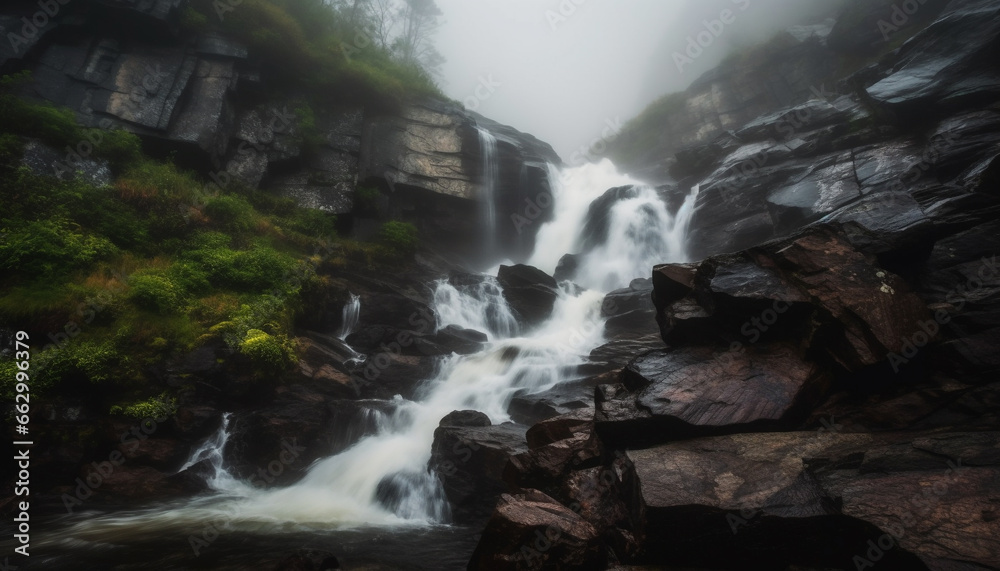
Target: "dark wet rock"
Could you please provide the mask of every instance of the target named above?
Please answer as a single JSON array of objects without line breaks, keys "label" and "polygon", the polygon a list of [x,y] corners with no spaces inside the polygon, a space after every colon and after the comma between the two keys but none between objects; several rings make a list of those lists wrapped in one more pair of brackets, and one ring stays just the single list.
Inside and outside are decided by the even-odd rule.
[{"label": "dark wet rock", "polygon": [[446,355],[453,352],[464,355],[478,352],[488,340],[488,336],[483,332],[459,327],[455,325],[448,325],[429,338],[418,340],[418,348],[423,340],[433,344],[436,348],[435,352],[425,352],[425,354],[438,355]]},{"label": "dark wet rock", "polygon": [[[686,319],[695,322],[689,329],[707,329],[707,324],[716,323],[715,337],[722,343],[755,343],[762,339],[784,339],[813,344],[846,369],[854,371],[884,362],[893,354],[899,353],[920,322],[929,316],[926,307],[901,278],[879,267],[875,260],[855,250],[843,233],[835,228],[819,226],[807,229],[792,237],[775,241],[741,254],[711,258],[702,263],[693,279],[695,285],[691,298],[701,309],[692,306],[690,300],[673,301],[683,289],[665,275],[661,266],[654,273],[654,288],[661,284],[664,290],[653,290],[661,332],[667,344],[684,342],[684,336],[674,333]],[[690,269],[685,266],[668,271],[689,277]]]},{"label": "dark wet rock", "polygon": [[[631,323],[627,330],[606,329],[606,334],[618,332],[621,337],[612,340],[594,349],[589,356],[589,362],[581,367],[581,372],[592,375],[608,373],[621,370],[636,355],[655,349],[661,349],[663,345],[662,338],[657,330],[655,322],[644,315],[641,323]],[[641,329],[647,333],[640,335],[635,334]]]},{"label": "dark wet rock", "polygon": [[[997,434],[840,434],[815,432],[778,434],[749,434],[697,439],[629,453],[641,486],[641,506],[645,513],[646,561],[686,565],[751,565],[781,568],[789,564],[852,569],[858,557],[880,559],[879,565],[901,569],[934,568],[966,561],[989,566],[997,554],[997,519],[982,516],[982,506],[997,503]],[[978,458],[974,465],[961,460]],[[924,494],[933,485],[937,493]]]},{"label": "dark wet rock", "polygon": [[351,377],[360,387],[360,395],[369,398],[391,399],[396,395],[401,395],[406,398],[412,398],[420,385],[432,377],[437,368],[437,358],[431,357],[399,354],[390,349],[366,355],[367,359],[352,372]]},{"label": "dark wet rock", "polygon": [[426,303],[398,293],[372,293],[361,296],[361,308],[359,318],[359,327],[371,325],[381,325],[394,327],[401,330],[411,330],[423,335],[432,334],[436,325],[436,318]]},{"label": "dark wet rock", "polygon": [[187,457],[189,452],[188,447],[177,440],[164,438],[148,438],[144,439],[132,438],[117,447],[125,459],[131,463],[150,466],[154,468],[168,472],[179,468]]},{"label": "dark wet rock", "polygon": [[[490,426],[480,424],[483,420],[477,415],[460,412],[450,414],[435,431],[429,466],[439,477],[451,507],[453,518],[458,522],[480,521],[488,516],[500,494],[507,490],[502,476],[510,458],[526,450],[524,442],[524,428],[510,423]],[[477,424],[460,426],[446,425],[460,417],[464,417]]]},{"label": "dark wet rock", "polygon": [[604,541],[621,560],[634,560],[642,550],[641,540],[642,512],[631,510],[636,503],[639,486],[631,461],[621,453],[605,465],[576,470],[564,479],[558,496],[600,532]]},{"label": "dark wet rock", "polygon": [[589,430],[593,423],[594,410],[588,408],[551,418],[536,424],[527,431],[525,436],[529,448],[534,449],[573,437],[579,433]]},{"label": "dark wet rock", "polygon": [[339,561],[332,552],[309,549],[302,549],[297,552],[284,558],[276,566],[272,568],[272,571],[329,571],[338,570],[342,568]]},{"label": "dark wet rock", "polygon": [[1000,77],[992,64],[986,64],[1000,37],[1000,7],[988,0],[974,0],[967,2],[953,2],[942,12],[937,20],[911,40],[907,50],[903,51],[892,74],[867,89],[867,94],[873,101],[898,113],[901,118],[952,108],[957,105],[988,103],[1000,97]]},{"label": "dark wet rock", "polygon": [[217,430],[220,423],[221,414],[218,410],[208,406],[198,405],[182,405],[177,408],[173,417],[174,430],[178,436],[188,440],[202,438]]},{"label": "dark wet rock", "polygon": [[[105,501],[118,502],[161,500],[187,496],[204,490],[204,483],[192,478],[175,477],[171,473],[143,465],[126,463],[116,456],[110,456],[106,459],[86,466],[79,476],[81,481],[86,482],[97,497]],[[116,460],[121,463],[115,465]]]},{"label": "dark wet rock", "polygon": [[606,441],[619,445],[658,442],[700,435],[791,428],[801,421],[825,394],[829,381],[817,365],[804,360],[803,354],[791,345],[750,345],[737,351],[699,347],[654,351],[636,358],[623,371],[620,377],[622,386],[611,394],[599,389],[595,418],[598,431]]},{"label": "dark wet rock", "polygon": [[505,470],[504,479],[513,489],[536,488],[549,488],[553,482],[559,482],[573,470],[593,466],[599,463],[605,455],[605,449],[594,430],[593,409],[583,409],[545,421],[530,428],[526,436],[530,450],[512,456]]},{"label": "dark wet rock", "polygon": [[948,0],[919,0],[919,4],[906,6],[905,10],[899,3],[884,1],[847,3],[838,15],[837,21],[827,39],[827,43],[831,49],[854,54],[870,54],[877,53],[893,40],[896,35],[918,26],[924,26],[931,20],[948,4]]},{"label": "dark wet rock", "polygon": [[492,423],[487,415],[481,412],[472,410],[464,411],[453,411],[440,420],[439,426],[444,427],[487,427],[492,425]]},{"label": "dark wet rock", "polygon": [[539,324],[551,315],[558,293],[558,286],[555,279],[536,268],[524,265],[500,266],[497,279],[502,287],[504,296],[511,308],[516,312],[520,321],[530,326]]},{"label": "dark wet rock", "polygon": [[576,272],[578,268],[580,259],[579,255],[570,254],[566,254],[560,258],[560,259],[555,270],[553,277],[558,282],[574,279]]},{"label": "dark wet rock", "polygon": [[638,197],[640,190],[637,186],[623,186],[610,189],[590,204],[581,233],[583,239],[582,251],[586,252],[607,241],[608,236],[611,212],[616,204],[625,200]]},{"label": "dark wet rock", "polygon": [[600,544],[598,531],[579,515],[543,493],[534,489],[521,494],[514,495],[503,494],[492,517],[486,527],[469,564],[469,569],[486,571],[560,569],[598,570],[605,568],[605,548]]},{"label": "dark wet rock", "polygon": [[735,133],[736,137],[745,142],[773,139],[786,139],[793,134],[803,132],[809,132],[827,126],[846,123],[851,117],[850,113],[835,106],[829,101],[821,99],[812,99],[804,103],[769,114],[763,115],[747,123]]},{"label": "dark wet rock", "polygon": [[300,385],[280,386],[271,404],[253,410],[234,414],[230,422],[230,435],[223,453],[227,466],[235,476],[251,479],[256,485],[285,485],[298,479],[315,459],[327,456],[331,448],[331,413],[329,408],[330,398],[319,392]]},{"label": "dark wet rock", "polygon": [[744,144],[733,132],[724,132],[714,140],[708,143],[701,144],[678,150],[675,155],[676,162],[670,170],[673,175],[679,177],[708,174],[728,155]]}]

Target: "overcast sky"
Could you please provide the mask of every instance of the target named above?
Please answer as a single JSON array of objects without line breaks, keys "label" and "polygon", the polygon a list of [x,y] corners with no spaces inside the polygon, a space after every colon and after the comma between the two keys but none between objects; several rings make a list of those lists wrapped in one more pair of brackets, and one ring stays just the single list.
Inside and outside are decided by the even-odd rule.
[{"label": "overcast sky", "polygon": [[[773,34],[776,27],[793,18],[784,3],[791,2],[796,6],[829,4],[830,0],[437,0],[444,22],[437,35],[437,48],[446,57],[441,84],[446,94],[485,115],[549,142],[564,159],[599,136],[610,122],[629,120],[660,94],[685,88],[699,74],[717,63],[738,43],[748,41],[748,36]],[[732,10],[732,21],[692,64],[679,72],[671,54],[684,50],[688,38],[705,30],[703,21],[717,19],[726,8]]]}]

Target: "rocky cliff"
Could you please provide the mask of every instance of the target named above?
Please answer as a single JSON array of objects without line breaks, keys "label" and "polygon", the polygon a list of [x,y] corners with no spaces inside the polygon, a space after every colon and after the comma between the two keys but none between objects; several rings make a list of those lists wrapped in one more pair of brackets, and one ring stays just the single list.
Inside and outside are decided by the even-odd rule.
[{"label": "rocky cliff", "polygon": [[[124,128],[140,135],[151,154],[173,155],[180,165],[196,169],[210,181],[205,190],[211,193],[237,183],[293,196],[299,203],[340,215],[342,225],[365,237],[376,220],[392,216],[417,223],[427,240],[466,245],[465,255],[476,252],[482,238],[479,203],[483,200],[484,164],[477,127],[487,128],[498,137],[497,218],[504,220],[523,209],[523,199],[548,191],[548,164],[562,162],[550,146],[512,128],[500,125],[449,101],[424,98],[389,107],[380,103],[343,104],[341,96],[317,105],[315,93],[289,93],[261,70],[263,65],[244,44],[219,32],[194,32],[179,24],[185,0],[152,3],[80,2],[58,7],[54,16],[39,11],[37,3],[7,3],[0,12],[0,26],[13,40],[0,47],[0,74],[30,69],[33,79],[25,94],[71,109],[83,125],[104,129]],[[531,250],[532,232],[520,234],[509,224],[501,225],[498,243],[515,244],[507,255]],[[378,190],[379,197],[367,196],[363,208],[356,207],[358,185]],[[114,26],[100,26],[101,19],[118,23]]]},{"label": "rocky cliff", "polygon": [[[699,206],[692,223],[693,263],[657,265],[649,285],[639,280],[605,298],[608,343],[591,354],[593,406],[545,420],[528,430],[528,452],[513,453],[504,473],[509,493],[500,496],[469,569],[638,568],[645,566],[726,569],[992,569],[1000,565],[997,427],[1000,274],[996,260],[998,205],[996,167],[1000,146],[996,90],[999,7],[993,1],[940,5],[906,43],[855,73],[833,91],[773,109],[774,99],[740,106],[725,128],[690,109],[705,109],[693,93],[729,74],[724,68],[696,83],[676,117],[681,150],[649,150],[689,187],[700,183]],[[870,30],[838,26],[842,43],[864,51]],[[776,71],[790,58],[823,53],[819,43],[778,56]]]}]

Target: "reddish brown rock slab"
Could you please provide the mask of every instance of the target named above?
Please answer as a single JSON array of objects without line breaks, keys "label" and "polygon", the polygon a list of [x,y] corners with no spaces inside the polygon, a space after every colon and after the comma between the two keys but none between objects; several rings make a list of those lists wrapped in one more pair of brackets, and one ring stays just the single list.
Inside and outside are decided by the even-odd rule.
[{"label": "reddish brown rock slab", "polygon": [[687,347],[649,352],[634,359],[622,372],[622,383],[629,392],[617,391],[613,398],[598,397],[595,417],[599,433],[610,440],[627,444],[664,442],[693,436],[789,428],[802,419],[823,396],[830,381],[818,366],[805,360],[800,351],[788,344],[750,345],[733,351],[709,347]]},{"label": "reddish brown rock slab", "polygon": [[779,568],[790,565],[856,569],[863,558],[885,569],[967,569],[996,568],[1000,553],[1000,432],[842,434],[819,431],[813,432],[730,435],[696,439],[628,452],[638,478],[640,505],[631,508],[644,514],[644,562],[712,566],[751,565]]},{"label": "reddish brown rock slab", "polygon": [[573,438],[577,434],[583,432],[589,432],[593,424],[594,408],[585,408],[538,422],[527,431],[525,436],[529,448],[534,449],[569,438]]},{"label": "reddish brown rock slab", "polygon": [[839,325],[838,346],[832,346],[828,353],[846,368],[854,370],[881,362],[892,353],[901,353],[907,340],[920,330],[920,322],[929,318],[926,305],[899,276],[879,268],[867,257],[855,249],[841,233],[829,228],[817,228],[805,233],[773,254],[779,265],[789,268],[790,279]]},{"label": "reddish brown rock slab", "polygon": [[530,490],[516,496],[503,493],[467,567],[471,571],[518,571],[552,569],[600,570],[606,568],[606,556],[596,529],[579,515],[538,490]]}]

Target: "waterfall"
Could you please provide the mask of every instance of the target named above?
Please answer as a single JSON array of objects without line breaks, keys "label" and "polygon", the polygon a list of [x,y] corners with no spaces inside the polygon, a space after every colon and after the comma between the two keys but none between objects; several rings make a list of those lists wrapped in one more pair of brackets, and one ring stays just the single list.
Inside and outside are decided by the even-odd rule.
[{"label": "waterfall", "polygon": [[497,216],[496,211],[496,188],[499,176],[497,141],[494,135],[484,128],[477,127],[481,147],[483,180],[482,185],[482,193],[480,197],[485,236],[485,250],[490,253],[495,252],[496,246]]},{"label": "waterfall", "polygon": [[[648,277],[654,264],[685,259],[685,235],[697,188],[673,217],[654,190],[619,174],[608,160],[560,173],[553,168],[555,219],[539,228],[537,246],[529,262],[551,273],[562,255],[570,252],[582,256],[576,280],[588,290],[562,283],[550,319],[528,332],[521,332],[494,276],[463,276],[434,283],[433,307],[441,326],[456,325],[486,332],[490,341],[474,355],[443,357],[433,378],[426,381],[414,401],[396,397],[350,447],[314,463],[300,481],[285,488],[261,489],[228,481],[220,461],[229,416],[218,434],[192,455],[189,465],[202,459],[219,459],[213,487],[230,493],[208,505],[195,501],[166,513],[156,512],[127,516],[133,525],[140,520],[148,526],[169,525],[225,513],[234,528],[285,530],[297,524],[312,529],[364,526],[425,525],[448,520],[449,508],[437,475],[427,469],[436,427],[444,416],[455,410],[479,410],[495,424],[509,421],[508,407],[515,396],[541,393],[576,377],[591,351],[605,342],[601,305],[606,292],[636,277]],[[590,251],[580,251],[590,206],[615,186],[632,185],[601,218],[606,221],[599,240],[591,240]],[[78,523],[78,529],[100,526],[101,517]]]},{"label": "waterfall", "polygon": [[[654,265],[670,261],[687,261],[687,253],[685,240],[688,226],[694,210],[697,187],[688,195],[676,215],[672,215],[655,189],[618,173],[611,162],[607,159],[575,169],[552,178],[556,212],[554,220],[540,228],[536,241],[536,250],[528,263],[553,274],[561,255],[569,253],[580,255],[578,269],[572,281],[582,286],[605,291],[627,286],[634,277],[646,277]],[[612,189],[626,187],[629,192],[621,192],[605,214],[606,236],[585,248],[587,223],[592,205]]]},{"label": "waterfall", "polygon": [[199,447],[195,448],[185,463],[177,472],[180,473],[203,461],[207,460],[212,470],[212,474],[207,477],[206,481],[212,490],[237,493],[246,490],[248,486],[230,474],[225,467],[223,455],[225,446],[228,440],[231,414],[227,412],[222,415],[222,421],[218,430],[210,437],[205,440]]},{"label": "waterfall", "polygon": [[483,276],[473,284],[453,285],[446,280],[436,281],[433,301],[440,322],[444,324],[453,324],[468,329],[472,329],[486,333],[490,340],[510,337],[518,331],[518,324],[509,306],[503,297],[502,289],[494,276]]},{"label": "waterfall", "polygon": [[345,305],[342,310],[342,322],[340,332],[337,336],[340,340],[345,340],[347,336],[353,332],[357,325],[359,320],[361,303],[360,302],[360,296],[350,293],[350,299]]}]

